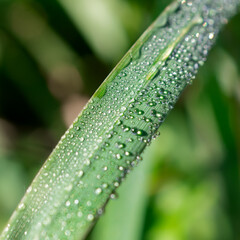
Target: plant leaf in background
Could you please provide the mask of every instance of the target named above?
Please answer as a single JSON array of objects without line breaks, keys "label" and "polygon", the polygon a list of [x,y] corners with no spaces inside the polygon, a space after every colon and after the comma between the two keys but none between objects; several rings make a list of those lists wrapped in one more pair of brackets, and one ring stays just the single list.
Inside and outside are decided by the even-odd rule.
[{"label": "plant leaf in background", "polygon": [[[198,69],[203,63],[222,25],[236,12],[238,1],[230,0],[223,1],[198,0],[173,2],[140,38],[112,72],[90,100],[87,106],[62,138],[42,168],[11,218],[1,237],[3,239],[77,239],[85,237],[93,225],[96,219],[101,215],[108,200],[116,196],[115,191],[130,170],[137,165],[141,158],[141,154],[145,148],[157,134],[158,129],[176,102],[184,88],[190,83],[195,76]],[[173,183],[170,189],[180,189],[176,194],[177,198],[187,195],[188,190]],[[198,195],[201,190],[196,190],[196,199],[201,199]],[[147,203],[143,198],[140,207]],[[164,209],[163,205],[158,209]],[[141,192],[137,193],[141,197]]]}]

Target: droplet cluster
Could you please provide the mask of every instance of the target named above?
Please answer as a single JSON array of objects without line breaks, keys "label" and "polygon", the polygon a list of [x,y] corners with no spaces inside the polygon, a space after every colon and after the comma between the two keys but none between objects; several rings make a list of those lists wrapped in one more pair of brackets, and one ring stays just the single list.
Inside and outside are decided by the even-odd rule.
[{"label": "droplet cluster", "polygon": [[[178,99],[180,94],[187,85],[191,83],[195,76],[199,67],[203,64],[210,49],[221,27],[235,11],[239,0],[181,0],[156,20],[149,34],[144,35],[142,43],[136,45],[128,54],[118,74],[113,73],[102,87],[89,102],[87,106],[62,138],[32,184],[3,233],[3,239],[74,239],[79,238],[97,217],[104,213],[104,206],[107,200],[116,198],[116,190],[129,172],[141,161],[140,155],[145,148],[158,134],[158,129]],[[195,23],[196,15],[201,21]],[[182,38],[178,37],[187,29]],[[148,78],[150,71],[152,78]],[[173,49],[168,47],[175,45]]]}]

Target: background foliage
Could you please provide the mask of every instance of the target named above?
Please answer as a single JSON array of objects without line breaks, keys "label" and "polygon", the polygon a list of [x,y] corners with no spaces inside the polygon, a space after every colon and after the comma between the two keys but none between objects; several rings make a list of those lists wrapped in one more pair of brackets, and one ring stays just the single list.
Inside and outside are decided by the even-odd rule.
[{"label": "background foliage", "polygon": [[[170,1],[116,0],[43,0],[39,1],[29,0],[2,0],[0,4],[0,230],[2,229],[40,167],[66,129],[77,115],[91,95],[126,51]],[[187,89],[161,129],[161,135],[144,154],[144,160],[119,189],[119,199],[111,202],[106,209],[106,213],[100,220],[89,236],[90,240],[127,239],[175,240],[184,239],[237,239],[240,234],[240,191],[239,183],[240,137],[240,34],[239,30],[240,14],[226,26],[208,60],[191,87]]]}]

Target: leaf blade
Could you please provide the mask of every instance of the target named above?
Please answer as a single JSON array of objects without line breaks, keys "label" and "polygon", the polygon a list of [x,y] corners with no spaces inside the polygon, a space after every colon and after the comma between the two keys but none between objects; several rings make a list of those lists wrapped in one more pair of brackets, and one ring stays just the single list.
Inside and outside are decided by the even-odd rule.
[{"label": "leaf blade", "polygon": [[167,9],[143,35],[108,77],[73,124],[62,138],[42,168],[13,215],[8,225],[0,239],[73,239],[84,238],[96,219],[102,212],[105,205],[110,198],[114,197],[114,192],[126,175],[140,160],[140,154],[156,135],[159,127],[175,104],[184,88],[188,85],[196,74],[199,67],[205,60],[208,52],[214,42],[215,37],[226,20],[234,14],[238,3],[238,0],[227,0],[228,6],[224,5],[226,1],[208,0],[196,0],[192,2],[188,1],[175,2]]}]

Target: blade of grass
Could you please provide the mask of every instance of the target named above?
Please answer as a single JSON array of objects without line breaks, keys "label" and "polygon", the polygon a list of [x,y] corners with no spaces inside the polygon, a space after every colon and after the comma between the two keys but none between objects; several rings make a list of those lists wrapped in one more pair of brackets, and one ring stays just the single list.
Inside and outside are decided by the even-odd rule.
[{"label": "blade of grass", "polygon": [[[45,0],[44,0],[37,2],[37,4],[40,4],[44,9],[48,16],[49,23],[70,46],[72,46],[79,56],[87,55],[92,53],[92,51],[83,36],[79,32],[74,24],[59,2],[56,0],[49,1]],[[34,4],[36,4],[36,3],[35,1]],[[58,20],[61,19],[61,21]]]},{"label": "blade of grass", "polygon": [[[14,83],[17,87],[20,93],[27,99],[36,115],[39,116],[43,123],[47,125],[60,115],[58,112],[58,103],[49,92],[46,82],[38,64],[27,49],[23,45],[11,32],[6,29],[1,28],[0,31],[0,38],[3,38],[4,49],[2,59],[2,64],[4,70],[3,74],[6,75],[10,82]],[[33,91],[33,89],[38,89],[37,91]]]},{"label": "blade of grass", "polygon": [[110,74],[91,99],[86,107],[64,135],[34,180],[2,234],[0,239],[75,239],[84,238],[94,224],[95,220],[102,214],[104,207],[108,200],[115,197],[114,192],[126,175],[141,160],[140,155],[146,147],[157,134],[157,130],[175,104],[184,88],[190,83],[196,74],[199,66],[203,64],[210,49],[221,27],[236,11],[239,0],[203,0],[187,1],[183,0],[174,3],[168,7],[140,38]]},{"label": "blade of grass", "polygon": [[[108,240],[112,239],[117,240],[137,240],[141,239],[142,230],[144,222],[145,213],[148,199],[146,192],[149,173],[154,161],[144,161],[128,178],[120,187],[118,191],[120,198],[116,201],[109,202],[106,208],[106,214],[100,218],[96,225],[92,234],[91,234],[89,239],[100,240]],[[152,160],[151,157],[152,152],[149,148],[150,151],[146,151],[143,157],[145,157]]]}]

